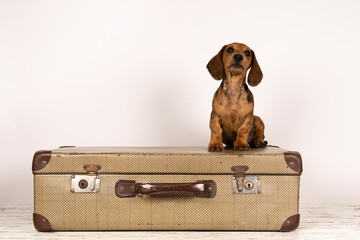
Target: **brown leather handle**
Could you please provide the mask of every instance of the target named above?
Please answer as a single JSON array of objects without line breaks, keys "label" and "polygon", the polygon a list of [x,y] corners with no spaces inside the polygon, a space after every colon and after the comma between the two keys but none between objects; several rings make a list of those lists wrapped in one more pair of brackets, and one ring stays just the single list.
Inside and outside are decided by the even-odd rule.
[{"label": "brown leather handle", "polygon": [[157,195],[193,195],[199,197],[209,198],[213,198],[216,194],[216,183],[211,180],[200,180],[195,182],[187,183],[144,183],[146,184],[139,183],[135,183],[135,181],[129,180],[119,180],[115,186],[115,192],[117,196],[121,198],[126,197],[134,197],[138,194]]}]

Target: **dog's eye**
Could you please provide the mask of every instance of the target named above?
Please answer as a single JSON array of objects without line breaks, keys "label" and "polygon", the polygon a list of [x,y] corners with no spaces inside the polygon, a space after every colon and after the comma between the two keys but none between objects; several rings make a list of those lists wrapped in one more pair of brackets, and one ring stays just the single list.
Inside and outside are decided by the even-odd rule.
[{"label": "dog's eye", "polygon": [[227,50],[227,52],[231,53],[232,52],[235,50],[231,47],[230,46]]},{"label": "dog's eye", "polygon": [[246,50],[248,51],[245,51],[245,55],[248,56],[250,56],[250,51]]}]

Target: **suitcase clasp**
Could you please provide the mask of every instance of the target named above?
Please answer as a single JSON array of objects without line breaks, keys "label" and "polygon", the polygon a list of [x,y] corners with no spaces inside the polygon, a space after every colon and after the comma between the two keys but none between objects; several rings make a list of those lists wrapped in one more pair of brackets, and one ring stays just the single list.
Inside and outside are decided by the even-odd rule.
[{"label": "suitcase clasp", "polygon": [[260,176],[247,176],[245,172],[249,169],[247,166],[234,166],[230,169],[235,173],[233,177],[232,178],[232,190],[234,194],[259,194],[261,193],[260,186],[261,181],[260,180]]},{"label": "suitcase clasp", "polygon": [[237,189],[238,191],[242,191],[243,189],[244,176],[245,172],[249,169],[248,166],[234,166],[230,169],[235,172],[235,178],[237,185]]},{"label": "suitcase clasp", "polygon": [[72,175],[71,178],[71,192],[74,193],[98,193],[100,189],[100,177],[97,175]]},{"label": "suitcase clasp", "polygon": [[101,170],[101,166],[100,165],[90,164],[86,164],[88,165],[84,165],[84,169],[87,171],[88,175],[97,175],[98,171]]},{"label": "suitcase clasp", "polygon": [[90,164],[84,165],[84,167],[86,171],[86,175],[72,175],[71,180],[71,192],[74,193],[98,193],[100,190],[100,177],[97,172],[101,169],[101,165]]}]

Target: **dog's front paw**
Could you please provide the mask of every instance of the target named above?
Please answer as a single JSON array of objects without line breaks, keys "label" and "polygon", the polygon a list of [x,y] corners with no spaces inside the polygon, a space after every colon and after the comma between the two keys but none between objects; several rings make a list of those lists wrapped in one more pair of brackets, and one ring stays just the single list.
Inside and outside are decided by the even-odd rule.
[{"label": "dog's front paw", "polygon": [[256,139],[251,143],[251,147],[257,148],[261,148],[266,147],[266,146],[268,142],[263,140],[264,139]]},{"label": "dog's front paw", "polygon": [[210,142],[208,146],[208,151],[222,151],[223,149],[223,144],[220,142]]},{"label": "dog's front paw", "polygon": [[235,140],[234,146],[234,150],[237,151],[245,151],[250,150],[250,147],[248,143],[247,142],[245,143],[240,142],[236,141]]}]

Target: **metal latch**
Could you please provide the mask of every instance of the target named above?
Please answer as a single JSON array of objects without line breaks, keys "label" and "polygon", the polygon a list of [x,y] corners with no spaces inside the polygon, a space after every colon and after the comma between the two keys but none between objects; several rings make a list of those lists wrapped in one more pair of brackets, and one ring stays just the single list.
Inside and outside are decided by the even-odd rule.
[{"label": "metal latch", "polygon": [[101,167],[100,165],[88,164],[89,165],[84,165],[84,169],[87,171],[88,175],[95,175],[97,174],[100,169],[101,171]]},{"label": "metal latch", "polygon": [[233,193],[238,194],[259,194],[261,193],[260,186],[261,180],[260,176],[249,176],[245,175],[245,173],[249,168],[246,166],[234,166],[230,169],[235,172],[234,177],[232,177],[232,189]]},{"label": "metal latch", "polygon": [[95,165],[91,164],[89,165],[85,165],[84,168],[87,172],[87,175],[72,175],[71,180],[71,192],[74,193],[98,193],[100,190],[100,178],[98,174],[98,172],[101,168],[101,166],[99,165]]},{"label": "metal latch", "polygon": [[230,169],[235,172],[235,177],[237,188],[238,191],[242,191],[243,187],[243,183],[244,177],[245,172],[249,169],[247,166],[234,166]]}]

